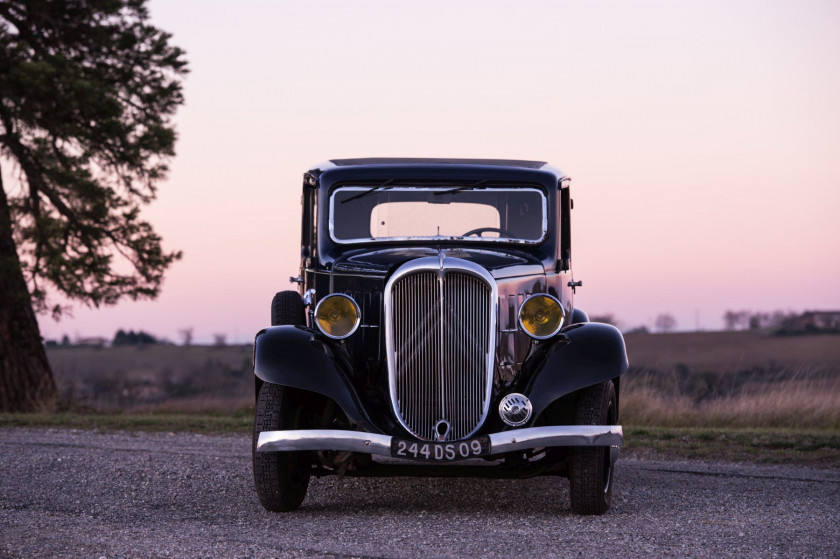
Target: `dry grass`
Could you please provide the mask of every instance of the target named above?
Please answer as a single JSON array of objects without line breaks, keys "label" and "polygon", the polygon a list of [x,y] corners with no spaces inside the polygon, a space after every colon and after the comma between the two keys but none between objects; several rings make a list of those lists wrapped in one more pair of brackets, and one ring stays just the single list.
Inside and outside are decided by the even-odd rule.
[{"label": "dry grass", "polygon": [[252,348],[248,346],[208,347],[152,346],[130,347],[123,346],[103,349],[79,348],[50,348],[47,353],[56,378],[65,411],[76,411],[149,413],[147,412],[229,414],[253,403]]},{"label": "dry grass", "polygon": [[629,335],[626,340],[632,369],[622,380],[622,423],[629,426],[818,429],[840,430],[840,335],[774,336],[752,332],[701,332],[658,335]]},{"label": "dry grass", "polygon": [[631,426],[710,427],[744,428],[753,427],[811,429],[840,429],[840,379],[818,379],[782,382],[757,389],[739,391],[731,394],[697,401],[683,394],[670,394],[643,383],[627,382],[627,389],[622,392],[621,414],[623,423]]}]

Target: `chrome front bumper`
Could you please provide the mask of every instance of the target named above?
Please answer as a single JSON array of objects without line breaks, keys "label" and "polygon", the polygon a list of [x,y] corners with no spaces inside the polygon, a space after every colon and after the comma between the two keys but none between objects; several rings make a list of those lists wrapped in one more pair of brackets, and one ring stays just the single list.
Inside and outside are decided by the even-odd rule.
[{"label": "chrome front bumper", "polygon": [[[549,426],[518,429],[490,434],[490,455],[495,455],[535,448],[565,446],[607,446],[611,448],[610,456],[613,463],[617,460],[620,446],[624,443],[622,427],[617,425],[606,425],[584,426],[574,425],[572,426]],[[336,430],[287,430],[261,432],[258,439],[256,452],[292,451],[310,451],[321,450],[346,451],[391,456],[391,436],[354,431]]]}]

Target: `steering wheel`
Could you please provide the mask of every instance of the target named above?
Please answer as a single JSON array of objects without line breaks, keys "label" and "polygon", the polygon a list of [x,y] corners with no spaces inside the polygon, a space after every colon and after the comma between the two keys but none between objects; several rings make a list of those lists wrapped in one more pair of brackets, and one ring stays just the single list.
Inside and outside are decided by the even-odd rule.
[{"label": "steering wheel", "polygon": [[517,238],[514,234],[504,229],[493,227],[482,227],[473,229],[461,235],[463,237],[474,235],[481,237],[483,232],[498,232],[502,236],[513,238]]}]

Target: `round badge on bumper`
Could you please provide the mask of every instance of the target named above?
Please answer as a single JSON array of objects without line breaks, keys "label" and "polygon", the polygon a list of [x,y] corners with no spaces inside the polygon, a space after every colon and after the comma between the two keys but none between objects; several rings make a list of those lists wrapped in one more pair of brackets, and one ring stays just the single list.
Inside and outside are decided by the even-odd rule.
[{"label": "round badge on bumper", "polygon": [[517,393],[512,393],[505,396],[501,401],[499,407],[499,413],[502,420],[508,425],[515,427],[523,425],[530,419],[532,412],[532,405],[529,399],[524,395]]}]

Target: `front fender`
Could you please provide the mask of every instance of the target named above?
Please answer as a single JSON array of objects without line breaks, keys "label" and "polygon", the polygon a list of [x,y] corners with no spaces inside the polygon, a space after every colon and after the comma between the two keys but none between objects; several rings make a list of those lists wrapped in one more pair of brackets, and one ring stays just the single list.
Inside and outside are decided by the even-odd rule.
[{"label": "front fender", "polygon": [[353,424],[367,431],[374,430],[360,402],[358,395],[349,379],[351,373],[349,361],[341,358],[341,349],[336,347],[329,339],[305,327],[284,325],[265,329],[256,334],[254,356],[254,371],[256,376],[263,381],[317,393],[332,399],[342,410]]},{"label": "front fender", "polygon": [[529,380],[523,392],[531,401],[535,420],[555,400],[580,389],[608,380],[616,378],[628,370],[628,362],[625,343],[621,332],[612,325],[600,323],[584,323],[573,325],[563,331],[561,335],[533,353],[522,366]]}]

